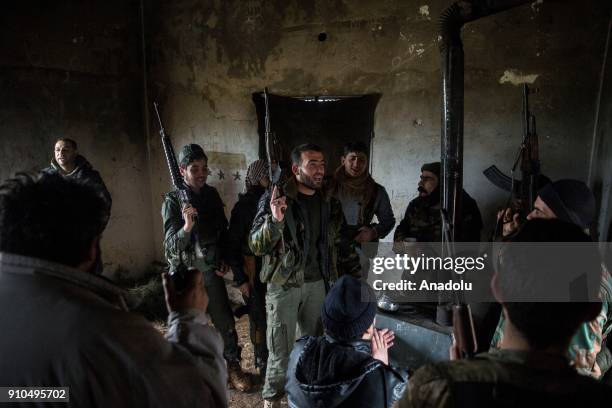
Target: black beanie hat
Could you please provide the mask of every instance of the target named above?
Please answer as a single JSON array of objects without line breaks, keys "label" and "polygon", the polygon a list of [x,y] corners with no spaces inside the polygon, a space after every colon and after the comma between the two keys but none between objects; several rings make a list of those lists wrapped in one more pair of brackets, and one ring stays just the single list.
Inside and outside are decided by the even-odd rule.
[{"label": "black beanie hat", "polygon": [[350,276],[346,275],[338,279],[327,295],[322,309],[321,316],[323,325],[327,333],[337,340],[350,340],[361,337],[372,324],[373,324],[376,312],[375,296],[373,290],[365,283]]},{"label": "black beanie hat", "polygon": [[186,167],[190,163],[194,161],[203,159],[207,161],[207,158],[205,153],[201,146],[197,144],[188,144],[183,147],[179,153],[178,161],[181,166]]},{"label": "black beanie hat", "polygon": [[538,194],[541,199],[555,214],[559,219],[579,226],[584,229],[589,228],[594,220],[595,214],[595,198],[589,187],[581,181],[569,179],[564,179],[546,185],[540,190]]},{"label": "black beanie hat", "polygon": [[441,162],[431,162],[433,163],[428,163],[424,164],[421,168],[421,172],[426,171],[427,171],[431,172],[437,176],[439,182],[440,180],[441,166]]}]

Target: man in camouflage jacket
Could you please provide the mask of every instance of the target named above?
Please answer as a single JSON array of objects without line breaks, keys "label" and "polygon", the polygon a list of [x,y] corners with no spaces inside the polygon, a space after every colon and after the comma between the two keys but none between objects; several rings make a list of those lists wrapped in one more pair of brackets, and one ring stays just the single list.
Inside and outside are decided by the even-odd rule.
[{"label": "man in camouflage jacket", "polygon": [[[410,379],[409,388],[399,404],[399,408],[436,407],[467,407],[606,406],[612,398],[612,388],[590,377],[578,374],[567,357],[566,351],[571,338],[582,325],[595,319],[602,305],[597,302],[505,302],[504,299],[515,299],[517,291],[524,293],[533,287],[549,287],[552,295],[558,296],[574,283],[569,273],[559,273],[559,265],[573,265],[575,254],[571,251],[547,252],[544,256],[537,247],[513,246],[509,245],[504,250],[491,285],[496,298],[502,305],[506,319],[506,332],[497,349],[478,354],[472,359],[430,364],[420,368]],[[573,242],[586,243],[590,240],[578,227],[561,221],[536,219],[527,222],[517,235],[517,240],[523,242]],[[589,279],[596,278],[600,269],[598,249],[594,245],[587,247],[590,252],[584,255],[583,270]],[[536,272],[532,267],[536,263],[541,266]],[[555,285],[549,284],[555,278]]]},{"label": "man in camouflage jacket", "polygon": [[[407,238],[415,239],[419,242],[441,242],[440,189],[440,162],[424,164],[421,169],[421,174],[418,188],[419,196],[411,201],[407,208],[403,219],[396,229],[394,236],[394,242],[400,242]],[[480,233],[483,225],[481,215],[475,200],[462,190],[462,208],[460,220],[459,236],[456,241],[471,242],[480,242]]]},{"label": "man in camouflage jacket", "polygon": [[262,394],[264,398],[266,407],[278,407],[283,396],[289,355],[296,337],[296,325],[301,335],[319,336],[321,332],[320,311],[328,288],[340,275],[349,274],[359,278],[360,272],[359,260],[352,243],[347,240],[341,232],[346,225],[340,201],[325,195],[321,190],[325,168],[324,156],[320,147],[309,143],[295,148],[292,153],[292,171],[294,176],[284,185],[282,195],[277,187],[262,196],[251,232],[249,243],[251,249],[256,256],[263,256],[263,264],[260,276],[262,282],[267,283],[266,303],[267,319],[267,341],[269,352],[265,382]]},{"label": "man in camouflage jacket", "polygon": [[208,173],[207,158],[202,148],[194,143],[183,147],[179,155],[179,167],[185,182],[192,192],[191,205],[183,208],[177,193],[173,191],[166,194],[162,209],[162,213],[165,237],[164,239],[165,255],[171,272],[180,267],[195,267],[203,273],[205,286],[210,298],[209,311],[212,321],[221,334],[224,341],[224,356],[228,363],[228,376],[231,384],[240,391],[249,391],[251,386],[250,378],[241,370],[240,363],[241,355],[235,326],[235,322],[224,281],[222,277],[225,270],[223,249],[225,249],[228,222],[223,209],[224,205],[216,189],[206,184]]}]

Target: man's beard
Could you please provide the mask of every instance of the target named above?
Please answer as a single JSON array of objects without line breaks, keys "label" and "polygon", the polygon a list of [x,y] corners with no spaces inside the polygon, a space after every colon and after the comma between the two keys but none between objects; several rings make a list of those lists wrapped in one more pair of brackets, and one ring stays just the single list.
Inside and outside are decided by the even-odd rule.
[{"label": "man's beard", "polygon": [[321,188],[322,184],[317,185],[313,178],[309,176],[300,169],[298,169],[300,178],[299,182],[309,188],[314,189],[312,190],[317,190]]},{"label": "man's beard", "polygon": [[418,192],[426,195],[429,195],[429,193],[424,187],[420,186],[418,186]]}]

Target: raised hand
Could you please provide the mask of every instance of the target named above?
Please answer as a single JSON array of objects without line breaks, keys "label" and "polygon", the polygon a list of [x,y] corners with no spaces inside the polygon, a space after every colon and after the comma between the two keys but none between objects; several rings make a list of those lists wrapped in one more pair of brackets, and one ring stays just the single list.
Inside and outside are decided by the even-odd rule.
[{"label": "raised hand", "polygon": [[274,221],[279,222],[283,221],[285,212],[287,207],[286,200],[286,196],[278,197],[279,194],[277,186],[274,186],[272,193],[272,197],[270,203],[271,212],[273,217]]}]

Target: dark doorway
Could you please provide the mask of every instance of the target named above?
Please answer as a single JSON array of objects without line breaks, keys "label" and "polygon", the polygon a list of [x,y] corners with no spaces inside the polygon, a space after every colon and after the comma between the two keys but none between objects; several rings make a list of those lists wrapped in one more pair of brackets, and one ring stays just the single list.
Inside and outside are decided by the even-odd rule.
[{"label": "dark doorway", "polygon": [[[271,132],[275,133],[277,139],[280,144],[280,156],[282,161],[289,162],[291,150],[297,145],[308,142],[318,144],[324,151],[327,163],[326,174],[331,175],[340,162],[343,151],[343,146],[349,141],[359,141],[365,143],[371,152],[371,142],[374,135],[374,121],[375,109],[382,94],[371,94],[355,96],[305,96],[297,97],[268,94],[269,99],[270,125]],[[259,158],[266,159],[265,140],[265,109],[263,93],[257,92],[252,95],[253,101],[256,107],[258,122],[259,146]]]}]

